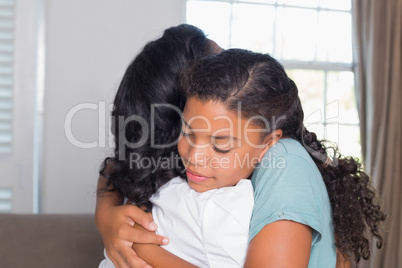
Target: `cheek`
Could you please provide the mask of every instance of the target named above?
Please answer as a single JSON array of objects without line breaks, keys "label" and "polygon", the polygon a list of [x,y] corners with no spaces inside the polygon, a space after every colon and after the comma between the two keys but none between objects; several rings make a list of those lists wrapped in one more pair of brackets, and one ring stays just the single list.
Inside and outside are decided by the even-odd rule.
[{"label": "cheek", "polygon": [[228,156],[227,155],[223,161],[221,158],[221,161],[223,169],[220,170],[223,176],[234,179],[236,179],[240,176],[242,176],[246,173],[249,166],[249,158],[244,156],[244,154],[240,152],[237,152],[232,155]]},{"label": "cheek", "polygon": [[234,156],[228,157],[230,161],[227,165],[222,165],[223,169],[217,170],[217,174],[219,175],[219,178],[221,178],[225,181],[226,185],[223,186],[235,185],[240,179],[246,179],[251,173],[253,169],[251,166],[250,162],[250,158],[246,157],[242,154],[237,154],[237,156],[233,155]]},{"label": "cheek", "polygon": [[179,157],[185,158],[186,156],[186,154],[188,150],[188,142],[187,142],[185,137],[181,137],[179,141],[178,142],[177,146],[179,155],[181,156]]},{"label": "cheek", "polygon": [[257,165],[259,161],[259,155],[261,151],[261,149],[260,149],[248,147],[246,148],[242,148],[244,149],[239,151],[239,152],[237,161],[235,161],[237,165],[236,168],[238,172],[244,174],[252,172]]}]

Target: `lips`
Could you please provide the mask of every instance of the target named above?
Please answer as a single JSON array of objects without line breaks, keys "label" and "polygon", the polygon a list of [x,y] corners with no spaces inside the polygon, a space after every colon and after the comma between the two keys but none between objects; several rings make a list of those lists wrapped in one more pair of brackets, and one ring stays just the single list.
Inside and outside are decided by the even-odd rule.
[{"label": "lips", "polygon": [[200,174],[195,172],[188,169],[187,168],[186,173],[188,179],[193,181],[196,182],[203,182],[213,177],[206,177]]}]

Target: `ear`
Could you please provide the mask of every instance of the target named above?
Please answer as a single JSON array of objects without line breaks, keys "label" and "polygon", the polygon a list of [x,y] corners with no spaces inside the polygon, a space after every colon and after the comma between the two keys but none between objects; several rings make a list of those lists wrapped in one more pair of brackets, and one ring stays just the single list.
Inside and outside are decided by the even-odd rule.
[{"label": "ear", "polygon": [[277,129],[272,132],[264,139],[265,147],[260,153],[258,162],[259,161],[260,163],[263,157],[270,147],[271,147],[276,144],[279,139],[282,138],[283,134],[283,132],[281,129]]}]

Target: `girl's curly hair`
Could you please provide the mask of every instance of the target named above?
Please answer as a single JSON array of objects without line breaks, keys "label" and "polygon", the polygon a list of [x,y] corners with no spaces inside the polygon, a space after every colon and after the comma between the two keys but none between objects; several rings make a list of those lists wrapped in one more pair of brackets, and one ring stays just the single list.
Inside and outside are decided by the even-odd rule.
[{"label": "girl's curly hair", "polygon": [[112,130],[115,140],[114,156],[106,158],[101,165],[100,174],[107,179],[107,186],[112,186],[112,190],[116,190],[123,196],[140,206],[145,206],[149,212],[152,207],[149,199],[164,183],[177,176],[183,176],[184,168],[177,152],[176,142],[180,133],[180,116],[179,112],[183,109],[185,101],[184,97],[178,89],[177,85],[179,74],[187,63],[194,58],[205,56],[215,53],[215,49],[200,28],[185,23],[177,26],[166,29],[159,39],[147,43],[143,49],[135,58],[128,67],[123,77],[114,100],[114,109],[112,113]]},{"label": "girl's curly hair", "polygon": [[[369,176],[363,170],[362,165],[357,158],[349,156],[342,156],[339,152],[337,146],[327,141],[321,141],[317,140],[316,134],[307,130],[303,125],[292,137],[300,141],[309,152],[321,173],[328,192],[333,213],[333,223],[335,234],[335,241],[337,249],[346,256],[353,256],[357,264],[362,257],[366,261],[371,257],[370,248],[370,242],[367,236],[367,231],[377,239],[376,247],[381,248],[383,244],[383,239],[380,233],[380,223],[386,220],[386,215],[382,210],[377,196]],[[329,165],[323,164],[329,158],[333,160]]]},{"label": "girl's curly hair", "polygon": [[[187,97],[196,97],[204,101],[212,100],[222,102],[230,110],[237,111],[239,103],[241,103],[241,114],[246,118],[257,118],[257,119],[254,123],[266,129],[266,120],[272,120],[274,124],[265,133],[270,132],[275,129],[282,129],[284,137],[293,138],[301,143],[315,162],[321,174],[326,186],[332,209],[336,247],[346,257],[351,255],[357,263],[362,258],[366,260],[370,258],[370,241],[367,231],[377,239],[377,247],[381,248],[383,241],[380,231],[380,223],[384,221],[386,217],[381,208],[369,177],[363,170],[357,159],[340,155],[336,145],[318,140],[316,134],[307,130],[303,123],[304,115],[298,92],[297,86],[287,75],[282,65],[269,55],[238,49],[231,49],[209,58],[196,62],[187,68],[183,73],[180,80],[180,84]],[[265,122],[259,121],[258,118],[265,118]],[[327,159],[332,159],[332,163]]]}]

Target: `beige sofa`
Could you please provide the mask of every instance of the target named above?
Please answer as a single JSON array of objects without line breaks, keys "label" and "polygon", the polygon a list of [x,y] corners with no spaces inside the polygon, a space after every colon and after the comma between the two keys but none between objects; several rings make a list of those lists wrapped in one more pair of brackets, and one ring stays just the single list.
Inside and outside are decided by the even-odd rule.
[{"label": "beige sofa", "polygon": [[24,215],[0,214],[0,267],[5,268],[68,268],[85,268],[98,267],[99,262],[103,259],[103,246],[101,238],[96,228],[93,215],[50,215],[45,214],[39,215]]}]

